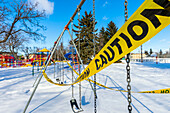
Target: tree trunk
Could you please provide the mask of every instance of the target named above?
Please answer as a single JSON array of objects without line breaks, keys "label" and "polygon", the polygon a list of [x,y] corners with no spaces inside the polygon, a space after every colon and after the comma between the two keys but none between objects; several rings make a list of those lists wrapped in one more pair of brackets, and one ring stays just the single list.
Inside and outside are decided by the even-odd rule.
[{"label": "tree trunk", "polygon": [[18,59],[17,52],[15,54],[15,48],[13,46],[9,46],[9,49],[12,55],[14,56],[15,60],[17,60]]}]

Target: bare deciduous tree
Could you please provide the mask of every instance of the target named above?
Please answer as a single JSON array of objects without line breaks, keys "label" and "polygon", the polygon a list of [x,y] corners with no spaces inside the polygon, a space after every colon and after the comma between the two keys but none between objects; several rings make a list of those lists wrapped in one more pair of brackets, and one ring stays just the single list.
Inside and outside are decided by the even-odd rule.
[{"label": "bare deciduous tree", "polygon": [[17,33],[21,33],[25,35],[23,36],[28,36],[35,40],[43,40],[45,37],[38,31],[42,30],[46,30],[44,26],[40,24],[40,20],[46,17],[45,12],[45,11],[40,12],[40,11],[37,10],[38,3],[34,4],[25,0],[14,0],[9,2],[5,2],[1,0],[0,5],[0,43],[6,42],[10,37]]},{"label": "bare deciduous tree", "polygon": [[10,51],[11,53],[15,58],[16,59],[18,59],[17,56],[18,51],[23,44],[23,43],[28,41],[28,39],[24,37],[24,36],[19,33],[17,33],[9,36],[11,37],[5,42],[0,44],[0,48],[1,48],[7,51]]},{"label": "bare deciduous tree", "polygon": [[11,35],[11,38],[10,36],[9,40],[7,44],[9,47],[9,49],[12,55],[17,59],[18,59],[17,56],[18,51],[19,47],[23,45],[24,42],[28,41],[26,38],[21,35],[22,34],[16,33],[18,34]]},{"label": "bare deciduous tree", "polygon": [[27,59],[29,59],[29,55],[32,53],[34,53],[34,49],[31,47],[25,47],[23,46],[21,50],[23,52],[24,52],[25,55]]}]

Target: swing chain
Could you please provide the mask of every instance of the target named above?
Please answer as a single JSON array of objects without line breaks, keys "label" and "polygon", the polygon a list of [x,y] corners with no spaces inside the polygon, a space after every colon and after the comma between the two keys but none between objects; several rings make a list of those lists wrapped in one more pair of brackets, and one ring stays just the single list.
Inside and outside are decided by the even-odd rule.
[{"label": "swing chain", "polygon": [[[127,56],[126,60],[127,64],[126,68],[127,72],[127,80],[128,86],[127,84],[128,96],[128,107],[129,113],[131,113],[132,109],[131,102],[132,102],[131,95],[131,88],[130,81],[131,83],[130,72],[130,64],[129,66],[130,60],[130,53],[128,53]],[[127,21],[128,15],[128,9],[127,8],[128,2],[129,1],[125,0],[124,4],[125,8],[125,23]]]},{"label": "swing chain", "polygon": [[[93,41],[94,47],[94,57],[95,57],[95,0],[93,0],[93,36],[94,40],[93,38],[94,43]],[[94,95],[95,93],[94,98],[94,113],[97,113],[97,105],[96,102],[97,104],[96,99],[97,99],[96,96],[97,98],[96,93],[96,73],[94,76],[94,90],[95,92]]]},{"label": "swing chain", "polygon": [[125,21],[127,21],[128,15],[128,9],[127,8],[128,2],[129,1],[125,0],[124,4],[125,8],[124,12],[125,10]]},{"label": "swing chain", "polygon": [[131,95],[131,88],[130,81],[131,83],[130,72],[130,67],[129,62],[130,64],[130,60],[129,56],[130,58],[130,54],[131,53],[127,54],[127,59],[126,60],[127,64],[126,68],[127,72],[127,80],[128,86],[127,84],[128,96],[128,107],[129,113],[131,113],[132,109],[131,102],[132,102]]},{"label": "swing chain", "polygon": [[[71,28],[72,30],[71,29],[72,35],[73,38],[73,19],[71,22]],[[72,85],[71,84],[72,88],[72,98],[74,98],[74,86]],[[73,76],[73,70],[71,70],[72,74],[72,84],[73,82],[73,78],[74,74]],[[73,46],[72,48],[72,56],[73,54]]]}]

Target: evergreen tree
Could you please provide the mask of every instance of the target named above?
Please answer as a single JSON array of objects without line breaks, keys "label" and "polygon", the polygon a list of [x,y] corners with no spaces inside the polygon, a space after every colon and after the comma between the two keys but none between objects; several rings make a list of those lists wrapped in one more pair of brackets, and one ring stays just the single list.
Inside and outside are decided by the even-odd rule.
[{"label": "evergreen tree", "polygon": [[[79,40],[80,42],[80,49],[81,47],[79,54],[80,52],[80,55],[83,61],[83,63],[89,63],[92,59],[94,53],[94,49],[92,48],[94,48],[93,35],[93,17],[90,11],[89,15],[86,10],[85,12],[85,16],[81,16],[83,17],[79,20],[78,20],[80,24],[80,27],[79,26],[79,25],[75,25],[74,23],[74,25],[77,29],[76,31],[74,28],[73,32],[74,31],[76,35],[76,39],[75,37],[74,41],[78,50],[79,44]],[[97,48],[99,44],[99,40],[97,36],[97,34],[96,32],[95,35],[95,40],[96,50],[95,48],[96,55],[99,49]],[[80,40],[79,37],[79,32],[80,34]],[[95,32],[97,31],[97,29],[95,29]],[[97,22],[94,23],[97,24]],[[80,32],[79,30],[80,29]],[[71,45],[71,42],[70,43]]]},{"label": "evergreen tree", "polygon": [[162,55],[163,53],[161,49],[160,50],[159,54]]},{"label": "evergreen tree", "polygon": [[147,55],[149,55],[148,51],[145,50],[145,52],[143,52]]},{"label": "evergreen tree", "polygon": [[[104,46],[113,36],[117,31],[118,29],[114,23],[114,22],[111,21],[108,25],[105,31],[104,27],[101,28],[100,33],[100,42],[104,43],[102,44],[100,44]],[[115,62],[118,63],[122,61],[120,61],[122,58],[117,61]]]},{"label": "evergreen tree", "polygon": [[150,56],[153,52],[151,48],[150,47]]},{"label": "evergreen tree", "polygon": [[[64,48],[63,43],[62,41],[60,47],[59,51],[60,59],[63,60],[64,60],[64,58],[62,54],[63,52],[64,56],[66,54],[66,50]],[[61,51],[60,52],[60,50],[61,50]],[[62,52],[62,53],[61,54],[61,52]]]},{"label": "evergreen tree", "polygon": [[[114,23],[114,22],[111,21],[108,25],[105,31],[104,27],[101,28],[99,38],[100,36],[100,43],[103,43],[99,45],[101,46],[102,44],[102,47],[107,43],[117,31],[118,29]],[[100,48],[101,48],[101,47],[100,47]]]},{"label": "evergreen tree", "polygon": [[107,35],[104,27],[102,27],[99,33],[100,43],[99,48],[102,49],[102,48],[108,41]]},{"label": "evergreen tree", "polygon": [[112,37],[115,33],[116,33],[118,29],[115,24],[115,23],[111,21],[108,25],[108,27],[106,29],[106,33],[108,37],[108,42]]}]

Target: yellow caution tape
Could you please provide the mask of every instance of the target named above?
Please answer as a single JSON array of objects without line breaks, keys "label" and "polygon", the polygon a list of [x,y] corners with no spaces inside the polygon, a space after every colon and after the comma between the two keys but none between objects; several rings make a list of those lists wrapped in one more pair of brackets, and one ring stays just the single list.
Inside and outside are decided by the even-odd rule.
[{"label": "yellow caution tape", "polygon": [[[166,94],[170,93],[170,88],[166,88],[168,89],[162,89],[158,90],[148,91],[135,92],[131,91],[131,93],[153,93],[157,94],[161,93],[162,94]],[[49,82],[55,85],[62,86],[68,86],[76,84],[77,83],[67,84],[63,84],[55,83],[49,78],[45,72],[45,70],[42,71],[42,72],[45,79]],[[123,90],[121,90],[110,88],[97,82],[96,81],[96,85],[103,87],[107,89],[108,89],[116,91],[127,92],[129,91]],[[78,75],[79,75],[68,62],[67,63],[72,70]],[[90,79],[85,79],[90,82],[95,83],[94,81]]]},{"label": "yellow caution tape", "polygon": [[67,62],[66,62],[71,69],[78,75],[80,75],[75,71],[77,70],[74,70],[72,66]]},{"label": "yellow caution tape", "polygon": [[56,62],[68,62],[66,61],[57,61],[59,60],[55,61]]},{"label": "yellow caution tape", "polygon": [[[47,75],[45,72],[45,70],[43,70],[42,73],[45,79],[49,82],[55,85],[62,86],[67,86],[76,84],[77,83],[67,84],[61,84],[53,82]],[[74,70],[72,66],[67,62],[69,61],[66,61],[66,62],[73,71],[78,75],[80,75],[75,71],[77,70]]]},{"label": "yellow caution tape", "polygon": [[150,91],[146,91],[136,92],[139,93],[150,93],[163,94],[170,94],[170,88],[165,89],[155,90]]},{"label": "yellow caution tape", "polygon": [[69,86],[73,84],[63,84],[55,83],[49,78],[45,72],[45,70],[43,70],[42,73],[45,79],[49,82],[55,85],[62,86]]},{"label": "yellow caution tape", "polygon": [[[74,85],[76,83],[70,84],[61,84],[53,82],[47,75],[45,72],[45,70],[43,70],[42,73],[45,79],[49,82],[55,85],[62,86],[67,86]],[[68,62],[69,61],[64,61],[66,62],[67,62],[67,63],[72,70],[78,75],[79,75]],[[44,66],[45,66],[45,65],[44,64]]]},{"label": "yellow caution tape", "polygon": [[[131,93],[147,93],[162,94],[170,94],[170,88],[168,88],[166,89],[155,90],[149,91],[145,91],[137,92],[131,91]],[[43,73],[42,71],[43,75],[47,81],[55,85],[62,86],[68,86],[73,85],[76,83],[70,84],[63,84],[55,83],[49,78],[48,77],[44,70],[43,69]],[[127,92],[129,91],[123,90],[121,90],[110,88],[97,82],[96,81],[96,85],[103,87],[107,89],[113,90],[116,91]],[[89,79],[86,80],[93,83],[95,83],[93,80]]]},{"label": "yellow caution tape", "polygon": [[[168,88],[166,89],[155,90],[149,91],[143,91],[137,92],[131,91],[131,93],[149,93],[162,94],[170,94],[170,88]],[[123,90],[121,90],[110,88],[106,86],[96,82],[96,85],[103,87],[107,89],[113,90],[116,91],[127,92],[129,91]],[[88,79],[86,80],[94,83],[94,81],[90,79]]]},{"label": "yellow caution tape", "polygon": [[163,29],[170,24],[170,1],[166,0],[146,0],[138,9],[129,19],[117,32],[107,43],[84,70],[80,75],[75,81],[75,83],[77,83],[90,77],[97,73],[111,64],[118,60],[150,39]]},{"label": "yellow caution tape", "polygon": [[[97,82],[96,81],[96,85],[103,87],[107,89],[118,91],[122,91],[120,90],[115,89],[111,88],[110,88]],[[95,83],[93,80],[89,79],[86,80],[89,81],[93,83]]]},{"label": "yellow caution tape", "polygon": [[[117,32],[108,42],[84,70],[75,81],[73,84],[61,84],[55,83],[47,77],[47,76],[44,70],[43,74],[47,81],[48,81],[56,85],[62,86],[66,86],[75,84],[84,80],[87,80],[91,82],[93,81],[89,79],[87,79],[116,61],[132,51],[150,39],[163,29],[170,24],[170,0],[146,0],[138,9],[129,19]],[[139,92],[135,92],[138,93],[165,93],[169,93],[169,89],[164,89],[160,90],[147,91]],[[104,87],[108,89],[112,89],[106,86],[96,83],[98,85]],[[116,90],[119,91],[126,92],[128,91],[120,90]]]},{"label": "yellow caution tape", "polygon": [[[45,79],[49,82],[55,85],[62,86],[68,86],[76,84],[77,83],[67,84],[61,84],[53,82],[47,75],[45,72],[45,70],[43,70],[42,73]],[[97,82],[96,83],[97,85],[105,88],[117,91],[121,91],[122,90],[113,89],[103,85]],[[86,80],[93,83],[95,83],[93,80],[89,79]],[[78,74],[73,68],[72,68],[75,73]],[[70,66],[70,65],[69,64],[69,66]]]},{"label": "yellow caution tape", "polygon": [[43,62],[45,60],[34,60],[33,63],[36,62]]}]

